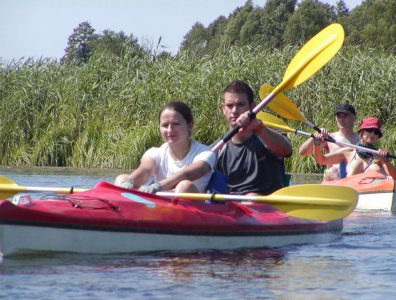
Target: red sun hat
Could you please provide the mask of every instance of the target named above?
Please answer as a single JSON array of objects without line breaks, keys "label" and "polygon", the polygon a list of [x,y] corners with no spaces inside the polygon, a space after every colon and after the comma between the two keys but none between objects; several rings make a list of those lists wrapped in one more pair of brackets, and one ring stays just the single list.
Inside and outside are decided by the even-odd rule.
[{"label": "red sun hat", "polygon": [[381,127],[381,123],[379,119],[376,117],[367,117],[360,122],[359,128],[359,132],[364,129],[377,129],[380,133],[379,137],[383,136],[382,135]]}]

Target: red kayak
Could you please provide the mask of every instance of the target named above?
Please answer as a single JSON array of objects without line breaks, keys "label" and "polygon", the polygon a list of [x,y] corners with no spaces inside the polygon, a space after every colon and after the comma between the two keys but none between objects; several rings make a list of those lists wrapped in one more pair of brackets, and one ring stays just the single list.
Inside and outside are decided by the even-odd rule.
[{"label": "red kayak", "polygon": [[358,174],[348,177],[331,181],[323,181],[322,184],[331,185],[336,185],[350,187],[356,190],[360,196],[356,208],[358,210],[373,210],[396,211],[395,183],[393,178],[382,174],[376,171],[370,171],[364,173]]},{"label": "red kayak", "polygon": [[269,205],[256,203],[242,204],[234,201],[218,203],[207,203],[203,201],[176,200],[172,198],[123,189],[101,181],[95,188],[83,192],[66,195],[54,195],[38,200],[31,200],[29,196],[19,197],[19,204],[8,201],[0,201],[0,250],[4,256],[42,251],[108,254],[170,250],[225,249],[268,247],[278,247],[295,244],[330,242],[340,235],[343,225],[342,219],[327,221],[305,220],[287,215],[274,209]]}]

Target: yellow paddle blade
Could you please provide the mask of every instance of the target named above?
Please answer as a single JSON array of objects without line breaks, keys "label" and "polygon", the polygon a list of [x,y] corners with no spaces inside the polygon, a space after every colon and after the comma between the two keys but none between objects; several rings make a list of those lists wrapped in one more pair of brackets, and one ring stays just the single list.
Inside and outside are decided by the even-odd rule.
[{"label": "yellow paddle blade", "polygon": [[70,188],[48,187],[38,187],[20,186],[10,179],[6,177],[0,175],[0,199],[5,199],[13,196],[19,193],[24,192],[46,192],[64,194],[68,194],[72,192],[79,192],[86,191],[86,189],[74,188]]},{"label": "yellow paddle blade", "polygon": [[294,131],[293,129],[287,126],[288,125],[278,118],[272,115],[262,111],[260,111],[260,112],[256,114],[256,118],[262,121],[264,125],[270,127],[279,129],[286,132],[290,132]]},{"label": "yellow paddle blade", "polygon": [[[334,186],[336,189],[328,189],[319,184],[312,184],[308,185],[304,184],[284,188],[272,194],[272,201],[266,202],[275,208],[286,213],[291,216],[305,219],[326,220],[331,220],[343,218],[349,215],[356,207],[358,200],[358,192],[351,188],[340,186]],[[275,200],[282,200],[278,202]]]},{"label": "yellow paddle blade", "polygon": [[298,52],[289,65],[285,73],[283,80],[286,84],[286,88],[294,87],[305,81],[321,68],[336,54],[343,44],[344,38],[344,32],[343,27],[339,24],[335,23],[326,27],[307,42],[299,52]]},{"label": "yellow paddle blade", "polygon": [[[292,120],[300,121],[305,122],[305,118],[304,117],[295,103],[294,103],[287,97],[282,93],[278,93],[274,99],[266,105],[270,108],[270,109],[279,115],[285,118]],[[260,88],[259,93],[260,99],[264,99],[268,95],[274,90],[274,87],[268,84],[263,84]]]},{"label": "yellow paddle blade", "polygon": [[1,199],[5,199],[13,196],[16,194],[15,189],[18,189],[18,185],[16,183],[9,179],[5,177],[0,175],[0,197]]},{"label": "yellow paddle blade", "polygon": [[291,216],[303,219],[308,219],[326,221],[339,219],[348,216],[357,205],[358,194],[353,188],[338,186],[328,186],[317,184],[305,184],[287,187],[279,190],[268,196],[256,196],[234,195],[216,194],[212,195],[208,194],[159,192],[158,195],[172,197],[177,197],[185,199],[200,200],[241,201],[250,201],[267,203],[276,209],[285,213]]},{"label": "yellow paddle blade", "polygon": [[4,176],[0,175],[0,184],[4,184],[17,185],[15,182],[8,178]]}]

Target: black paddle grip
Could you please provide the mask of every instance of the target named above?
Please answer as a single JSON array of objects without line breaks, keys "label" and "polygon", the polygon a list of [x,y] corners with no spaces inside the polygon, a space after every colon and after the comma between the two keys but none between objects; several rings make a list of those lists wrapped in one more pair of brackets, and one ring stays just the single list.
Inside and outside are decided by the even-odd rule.
[{"label": "black paddle grip", "polygon": [[238,132],[241,127],[238,125],[234,127],[225,134],[222,139],[224,143],[226,143]]},{"label": "black paddle grip", "polygon": [[[325,138],[325,140],[329,142],[336,143],[335,139],[329,136],[330,137]],[[315,125],[313,127],[317,132],[322,133],[321,129]]]},{"label": "black paddle grip", "polygon": [[[241,127],[238,125],[234,127],[224,135],[222,139],[224,143],[226,143],[238,132]],[[254,119],[256,117],[256,113],[254,113],[251,109],[248,114],[248,115],[250,119]]]},{"label": "black paddle grip", "polygon": [[321,133],[321,130],[318,126],[314,125],[313,128],[315,130],[320,133]]},{"label": "black paddle grip", "polygon": [[256,113],[254,113],[251,109],[248,114],[248,115],[251,120],[255,118],[256,117]]}]

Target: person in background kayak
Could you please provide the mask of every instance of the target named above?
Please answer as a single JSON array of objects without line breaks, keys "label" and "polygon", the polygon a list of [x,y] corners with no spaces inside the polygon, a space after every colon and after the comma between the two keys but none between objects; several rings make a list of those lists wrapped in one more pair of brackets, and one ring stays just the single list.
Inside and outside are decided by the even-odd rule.
[{"label": "person in background kayak", "polygon": [[[335,118],[338,131],[330,133],[324,128],[320,129],[325,135],[333,138],[337,141],[345,143],[354,144],[359,143],[359,137],[358,133],[354,132],[354,125],[356,118],[356,113],[355,109],[352,105],[345,103],[347,104],[338,104],[335,109]],[[324,175],[325,180],[333,180],[337,178],[342,178],[346,176],[347,165],[342,161],[340,164],[328,165]],[[299,154],[302,156],[312,155],[314,146],[314,138],[309,138],[299,147]],[[329,142],[323,142],[321,145],[325,153],[331,153],[337,151],[344,146]]]},{"label": "person in background kayak", "polygon": [[[176,101],[168,103],[161,108],[159,115],[159,125],[161,135],[165,143],[158,147],[153,147],[145,152],[137,169],[130,174],[122,174],[117,177],[114,184],[128,189],[135,188],[145,192],[154,193],[163,190],[175,190],[175,192],[205,192],[213,170],[216,158],[215,154],[207,146],[191,140],[191,133],[194,125],[193,118],[190,108],[183,102]],[[154,177],[156,181],[149,185],[142,185]]]},{"label": "person in background kayak", "polygon": [[[292,149],[290,141],[280,133],[263,125],[261,121],[257,119],[249,119],[248,112],[254,108],[254,93],[248,84],[243,81],[236,80],[232,82],[224,89],[222,97],[221,109],[230,129],[237,125],[241,127],[238,133],[234,135],[231,139],[218,153],[218,157],[216,167],[228,177],[228,188],[230,194],[265,195],[269,194],[283,187],[283,179],[284,171],[283,158],[291,155]],[[218,140],[213,145],[217,144]]]},{"label": "person in background kayak", "polygon": [[[377,155],[364,151],[350,147],[346,147],[330,153],[324,154],[322,153],[320,145],[328,135],[325,133],[315,133],[314,148],[314,155],[317,163],[324,165],[339,163],[343,161],[348,166],[347,173],[347,177],[350,176],[371,170],[375,170],[385,175],[391,176],[396,180],[396,169],[386,156],[388,152],[384,149],[378,149],[380,155]],[[367,117],[361,121],[358,132],[360,139],[359,146],[377,150],[373,145],[376,142],[382,137],[381,124],[380,120],[375,117]]]}]

